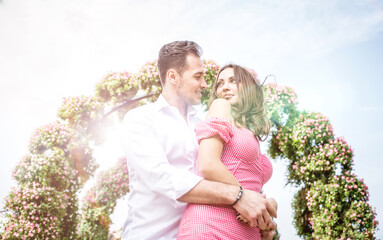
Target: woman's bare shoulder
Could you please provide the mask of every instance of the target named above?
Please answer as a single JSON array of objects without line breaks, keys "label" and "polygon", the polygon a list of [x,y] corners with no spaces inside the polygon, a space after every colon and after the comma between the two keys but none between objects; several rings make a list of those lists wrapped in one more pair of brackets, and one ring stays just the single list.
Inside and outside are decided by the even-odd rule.
[{"label": "woman's bare shoulder", "polygon": [[221,118],[223,118],[231,122],[231,105],[227,100],[223,99],[215,99],[210,106],[208,113],[206,118],[216,117]]}]

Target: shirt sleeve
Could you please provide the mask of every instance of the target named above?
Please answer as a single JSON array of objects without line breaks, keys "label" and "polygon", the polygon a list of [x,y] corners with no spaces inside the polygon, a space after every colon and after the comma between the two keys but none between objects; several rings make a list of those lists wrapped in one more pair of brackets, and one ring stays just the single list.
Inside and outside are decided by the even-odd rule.
[{"label": "shirt sleeve", "polygon": [[215,117],[213,117],[201,122],[196,125],[195,130],[198,142],[199,143],[204,139],[214,136],[218,136],[222,141],[226,143],[230,142],[231,138],[232,138],[233,134],[232,124],[228,121],[224,119]]},{"label": "shirt sleeve", "polygon": [[193,188],[202,180],[202,178],[186,169],[178,168],[170,164],[167,157],[161,142],[156,133],[152,123],[153,116],[141,116],[144,114],[131,114],[136,111],[131,111],[125,116],[123,124],[122,145],[128,161],[129,171],[132,169],[139,178],[140,182],[146,185],[148,189],[159,194],[164,195],[170,199],[174,200],[174,204],[178,204],[177,199],[182,196]]}]

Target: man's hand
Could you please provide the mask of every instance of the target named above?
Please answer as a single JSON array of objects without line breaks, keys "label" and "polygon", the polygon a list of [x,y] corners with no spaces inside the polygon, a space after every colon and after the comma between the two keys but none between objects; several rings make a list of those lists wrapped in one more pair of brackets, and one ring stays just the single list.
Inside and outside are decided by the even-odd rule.
[{"label": "man's hand", "polygon": [[[257,226],[261,229],[260,230],[270,231],[271,230],[275,230],[277,226],[275,222],[273,220],[268,224],[266,224],[262,226]],[[273,198],[266,198],[266,199],[271,206],[276,210],[274,211],[277,211],[277,207],[278,207],[276,200]]]},{"label": "man's hand", "polygon": [[263,229],[271,228],[268,225],[273,222],[270,216],[277,217],[277,214],[275,209],[269,201],[267,200],[265,195],[252,191],[244,189],[243,194],[240,200],[233,206],[236,210],[239,213],[249,221],[249,225],[253,227],[259,227]]},{"label": "man's hand", "polygon": [[[262,240],[272,240],[276,233],[277,225],[273,220],[267,225],[267,227],[263,229],[261,229],[261,232]],[[273,198],[267,198],[267,201],[273,206],[276,211],[278,206],[276,200]]]}]

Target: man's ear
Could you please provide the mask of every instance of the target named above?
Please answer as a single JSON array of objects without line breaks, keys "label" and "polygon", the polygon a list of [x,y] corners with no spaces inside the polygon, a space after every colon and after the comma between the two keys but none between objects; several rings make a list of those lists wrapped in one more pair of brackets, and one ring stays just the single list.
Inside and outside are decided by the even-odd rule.
[{"label": "man's ear", "polygon": [[167,81],[172,84],[177,84],[179,77],[179,76],[176,70],[174,69],[169,69],[167,72]]}]

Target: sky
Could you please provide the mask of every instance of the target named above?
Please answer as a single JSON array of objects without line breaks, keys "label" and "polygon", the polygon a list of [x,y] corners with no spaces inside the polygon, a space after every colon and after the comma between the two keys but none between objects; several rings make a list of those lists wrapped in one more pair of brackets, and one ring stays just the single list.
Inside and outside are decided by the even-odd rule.
[{"label": "sky", "polygon": [[[203,59],[212,59],[220,65],[233,62],[254,69],[262,79],[269,74],[275,74],[278,84],[292,87],[298,95],[299,109],[320,112],[328,117],[333,125],[336,136],[344,136],[348,144],[354,149],[355,173],[366,182],[370,192],[370,202],[376,209],[379,221],[383,224],[383,178],[381,173],[383,166],[380,150],[383,139],[383,128],[379,121],[383,118],[383,96],[380,92],[383,86],[383,43],[383,1],[334,0],[312,1],[298,0],[240,1],[218,0],[171,1],[87,0],[76,1],[40,0],[0,0],[0,167],[0,210],[4,198],[15,183],[11,177],[12,169],[27,151],[29,139],[35,129],[56,119],[56,113],[64,97],[94,94],[95,84],[110,71],[138,72],[139,68],[148,61],[155,59],[162,45],[175,40],[194,40],[204,49]],[[272,160],[274,171],[271,181],[264,186],[266,194],[275,197],[279,204],[277,224],[283,239],[299,239],[292,224],[291,202],[296,189],[286,185],[286,160]],[[122,153],[115,135],[119,126],[115,126],[107,142],[96,149],[96,156],[101,170],[111,167]],[[118,202],[116,213],[112,217],[116,230],[123,221],[126,202],[126,198]],[[375,237],[383,239],[383,234],[380,230]]]}]

